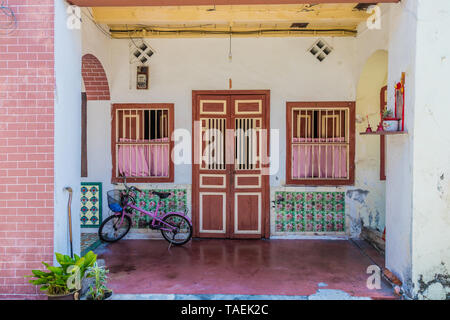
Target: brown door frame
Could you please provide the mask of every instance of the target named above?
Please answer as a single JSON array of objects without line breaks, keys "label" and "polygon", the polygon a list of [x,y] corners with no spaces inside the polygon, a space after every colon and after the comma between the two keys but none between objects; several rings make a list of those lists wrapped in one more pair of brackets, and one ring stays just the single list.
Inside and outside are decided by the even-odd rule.
[{"label": "brown door frame", "polygon": [[88,177],[88,162],[87,157],[88,153],[87,146],[87,96],[86,92],[82,92],[81,95],[81,102],[82,100],[81,109],[81,177]]},{"label": "brown door frame", "polygon": [[[264,95],[265,99],[265,113],[263,121],[265,129],[268,130],[267,149],[267,155],[270,155],[270,90],[192,90],[192,139],[191,146],[193,151],[192,152],[192,218],[194,229],[194,237],[199,237],[199,200],[197,196],[199,188],[199,165],[194,163],[195,154],[194,145],[195,141],[194,126],[194,122],[198,116],[197,112],[198,108],[197,103],[197,97],[200,95]],[[270,182],[268,173],[262,176],[263,191],[262,210],[262,237],[268,239],[270,236]],[[261,169],[270,168],[270,164],[264,164]]]}]

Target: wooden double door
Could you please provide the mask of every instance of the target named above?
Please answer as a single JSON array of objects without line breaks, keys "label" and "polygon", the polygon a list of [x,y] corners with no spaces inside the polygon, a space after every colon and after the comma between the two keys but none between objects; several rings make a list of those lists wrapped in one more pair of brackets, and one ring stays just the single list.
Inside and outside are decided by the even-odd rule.
[{"label": "wooden double door", "polygon": [[269,177],[268,173],[269,131],[269,107],[270,95],[269,91],[193,91],[193,181],[192,200],[194,231],[194,237],[215,238],[257,238],[269,237]]}]

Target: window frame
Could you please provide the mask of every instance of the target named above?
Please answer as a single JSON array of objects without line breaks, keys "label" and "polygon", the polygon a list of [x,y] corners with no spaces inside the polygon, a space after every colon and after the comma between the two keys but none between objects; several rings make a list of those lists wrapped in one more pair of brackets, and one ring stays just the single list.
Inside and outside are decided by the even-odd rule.
[{"label": "window frame", "polygon": [[122,183],[124,179],[116,176],[117,168],[117,153],[116,120],[117,110],[135,109],[142,109],[146,110],[157,109],[169,109],[169,118],[168,120],[169,128],[169,177],[145,177],[141,178],[133,177],[127,177],[127,182],[134,183],[174,183],[174,164],[172,160],[172,152],[174,145],[174,141],[172,140],[172,136],[174,129],[174,103],[121,103],[119,104],[112,104],[111,113],[111,145],[112,167],[112,174],[111,183]]},{"label": "window frame", "polygon": [[[319,101],[317,102],[287,102],[286,105],[286,185],[303,186],[349,186],[354,185],[355,177],[355,101]],[[293,125],[292,120],[292,111],[299,108],[312,108],[317,109],[326,108],[330,109],[335,108],[349,108],[349,166],[348,179],[292,179],[292,129]]]}]

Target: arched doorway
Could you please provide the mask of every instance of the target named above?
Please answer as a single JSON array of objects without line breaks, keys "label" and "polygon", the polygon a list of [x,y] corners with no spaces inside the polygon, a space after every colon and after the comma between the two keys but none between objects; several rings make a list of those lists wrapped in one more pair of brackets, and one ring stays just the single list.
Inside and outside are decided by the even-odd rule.
[{"label": "arched doorway", "polygon": [[90,54],[85,54],[82,58],[82,76],[87,100],[110,100],[110,93],[108,81],[105,71],[101,63],[94,55]]},{"label": "arched doorway", "polygon": [[[366,184],[370,181],[370,192],[367,196],[366,202],[370,203],[365,210],[361,210],[361,216],[364,226],[376,230],[381,233],[385,230],[385,183],[383,178],[384,174],[384,136],[379,137],[377,136],[369,137],[356,134],[356,142],[358,147],[356,151],[356,170],[359,171],[356,175],[358,178],[357,184],[362,185]],[[387,84],[388,74],[388,52],[384,50],[378,50],[371,55],[366,62],[361,73],[357,88],[356,103],[356,112],[357,116],[356,125],[356,132],[364,132],[369,122],[374,132],[381,120],[381,109],[384,108],[385,94],[385,88]]]},{"label": "arched doorway", "polygon": [[[104,183],[97,181],[98,174],[96,168],[91,164],[96,162],[95,157],[90,159],[91,163],[89,175],[88,172],[88,155],[95,156],[91,151],[96,145],[96,141],[92,139],[93,131],[94,127],[91,123],[101,123],[104,119],[88,113],[101,109],[103,103],[110,100],[110,91],[107,76],[102,64],[93,54],[85,54],[82,58],[82,65],[81,72],[83,81],[82,85],[81,124],[81,175],[82,179],[81,190],[80,218],[81,228],[80,227],[81,251],[82,254],[89,250],[93,249],[100,243],[96,234],[96,230],[102,222],[102,211],[103,203],[101,199],[106,198],[102,187]],[[88,140],[91,145],[88,151]],[[95,104],[89,107],[89,103]]]}]

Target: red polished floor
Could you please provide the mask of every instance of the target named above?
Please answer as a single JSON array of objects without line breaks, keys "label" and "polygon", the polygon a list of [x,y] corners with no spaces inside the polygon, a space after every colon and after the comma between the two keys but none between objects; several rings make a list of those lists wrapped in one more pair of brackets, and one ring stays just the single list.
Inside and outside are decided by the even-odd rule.
[{"label": "red polished floor", "polygon": [[[172,247],[169,252],[166,241],[144,240],[123,240],[100,249],[99,258],[105,259],[106,265],[110,271],[109,285],[115,293],[130,294],[234,294],[257,295],[296,295],[307,296],[313,294],[319,289],[335,289],[344,291],[353,296],[379,298],[394,298],[392,289],[387,283],[383,282],[380,290],[369,290],[366,285],[368,274],[366,274],[367,267],[375,263],[351,241],[304,240],[194,240],[182,247]],[[384,260],[380,255],[375,261],[379,262]]]}]

